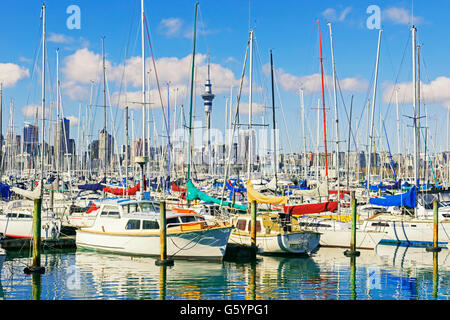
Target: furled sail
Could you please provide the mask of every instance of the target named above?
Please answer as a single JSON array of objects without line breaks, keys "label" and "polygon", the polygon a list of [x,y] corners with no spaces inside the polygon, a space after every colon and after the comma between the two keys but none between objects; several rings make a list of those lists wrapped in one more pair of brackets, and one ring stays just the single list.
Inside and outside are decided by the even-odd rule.
[{"label": "furled sail", "polygon": [[[103,191],[107,193],[113,194],[115,195],[122,196],[127,194],[127,192],[125,188],[118,188],[108,187],[104,187]],[[129,196],[133,196],[136,195],[137,191],[140,191],[140,181],[136,186],[128,189],[128,194]]]},{"label": "furled sail", "polygon": [[25,198],[32,200],[39,199],[41,193],[42,183],[41,181],[40,181],[37,187],[32,191],[22,189],[14,187],[11,190],[15,193],[24,197]]},{"label": "furled sail", "polygon": [[330,201],[332,202],[327,202],[311,204],[304,204],[293,206],[285,206],[284,208],[284,212],[287,213],[294,215],[298,215],[315,214],[326,212],[333,212],[337,210],[337,202],[335,201]]},{"label": "furled sail", "polygon": [[262,194],[255,191],[251,182],[250,180],[247,184],[247,196],[248,202],[256,201],[257,203],[274,204],[276,205],[287,204],[289,198],[285,197],[281,197],[267,196]]},{"label": "furled sail", "polygon": [[312,197],[328,197],[329,192],[328,185],[328,181],[323,182],[325,183],[320,184],[317,188],[310,190],[293,190],[293,195],[299,196]]}]

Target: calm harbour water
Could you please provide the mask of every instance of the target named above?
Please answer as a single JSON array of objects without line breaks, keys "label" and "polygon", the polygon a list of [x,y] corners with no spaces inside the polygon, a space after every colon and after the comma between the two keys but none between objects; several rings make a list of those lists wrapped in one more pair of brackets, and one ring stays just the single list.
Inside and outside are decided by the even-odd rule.
[{"label": "calm harbour water", "polygon": [[8,254],[1,271],[0,297],[6,300],[29,300],[33,299],[50,300],[145,299],[186,300],[336,300],[448,300],[450,296],[450,250],[442,250],[433,261],[433,253],[426,252],[424,248],[400,247],[381,245],[374,251],[361,251],[361,256],[353,261],[343,255],[344,249],[328,248],[321,248],[309,258],[260,257],[256,263],[236,263],[226,262],[220,263],[185,261],[175,260],[174,266],[163,268],[155,265],[155,259],[125,256],[80,250],[64,250],[48,252],[42,255],[42,264],[46,269],[46,273],[38,278],[23,274],[23,268],[31,262],[28,251],[24,254]]}]

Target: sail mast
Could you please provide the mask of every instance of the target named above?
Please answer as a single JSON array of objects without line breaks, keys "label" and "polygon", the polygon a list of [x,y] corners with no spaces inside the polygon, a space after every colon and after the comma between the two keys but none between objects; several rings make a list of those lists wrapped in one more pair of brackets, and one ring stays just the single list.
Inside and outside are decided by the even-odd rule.
[{"label": "sail mast", "polygon": [[253,97],[252,90],[252,84],[253,62],[253,30],[251,30],[250,33],[250,50],[249,57],[250,61],[249,68],[249,114],[248,137],[248,157],[247,176],[247,180],[250,181],[251,168],[252,156],[252,101]]},{"label": "sail mast", "polygon": [[272,105],[273,125],[273,137],[274,151],[273,149],[274,155],[274,160],[273,158],[274,164],[274,171],[275,185],[275,189],[277,189],[277,158],[276,137],[276,126],[275,111],[275,107],[274,86],[274,74],[273,59],[272,50],[270,50],[271,73],[271,80],[272,100]]},{"label": "sail mast", "polygon": [[325,168],[326,178],[328,181],[328,159],[327,146],[326,125],[326,117],[325,104],[324,83],[323,63],[322,48],[321,34],[320,21],[317,21],[319,30],[319,34],[320,54],[321,76],[322,92],[322,101],[323,121],[324,135],[325,151]]},{"label": "sail mast", "polygon": [[193,37],[193,46],[192,59],[191,82],[190,98],[189,121],[189,128],[188,126],[189,134],[188,152],[187,175],[187,180],[191,179],[190,178],[190,174],[192,157],[192,145],[191,147],[192,139],[192,113],[193,107],[194,89],[194,85],[195,63],[196,40],[196,33],[197,17],[198,7],[199,3],[197,2],[195,6],[194,32]]},{"label": "sail mast", "polygon": [[371,132],[370,137],[371,141],[369,141],[369,151],[368,158],[369,160],[367,166],[367,175],[366,173],[367,179],[367,189],[368,195],[369,197],[370,189],[370,173],[371,165],[372,149],[373,145],[372,140],[373,142],[374,120],[375,104],[376,98],[376,94],[378,77],[379,59],[380,55],[381,35],[383,30],[381,29],[380,28],[378,42],[377,56],[375,72],[375,80],[374,84],[372,100],[371,121],[370,127]]},{"label": "sail mast", "polygon": [[336,143],[336,161],[337,183],[337,203],[338,205],[337,210],[340,215],[340,160],[339,137],[339,122],[338,118],[337,99],[336,77],[335,66],[334,54],[333,41],[331,23],[328,23],[329,28],[330,32],[330,40],[332,60],[332,66],[334,93],[334,101],[335,117],[335,121],[336,127],[335,125]]}]

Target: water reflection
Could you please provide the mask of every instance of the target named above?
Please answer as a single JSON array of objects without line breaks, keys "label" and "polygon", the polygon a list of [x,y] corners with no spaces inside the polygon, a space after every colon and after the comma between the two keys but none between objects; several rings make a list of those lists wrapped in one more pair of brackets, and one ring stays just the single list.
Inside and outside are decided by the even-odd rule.
[{"label": "water reflection", "polygon": [[156,266],[154,258],[134,257],[78,250],[46,252],[42,254],[42,264],[46,269],[46,273],[38,278],[22,274],[23,266],[28,264],[30,258],[26,255],[8,254],[1,271],[0,298],[29,300],[36,299],[48,300],[53,299],[142,299],[165,300],[261,300],[323,300],[338,299],[343,300],[386,299],[448,299],[450,279],[448,270],[449,252],[444,250],[437,254],[429,253],[423,248],[415,248],[380,246],[371,251],[361,250],[361,257],[349,258],[343,255],[343,249],[321,248],[309,258],[262,257],[255,262],[242,264],[229,262],[215,263],[188,261],[177,261],[173,267]]}]

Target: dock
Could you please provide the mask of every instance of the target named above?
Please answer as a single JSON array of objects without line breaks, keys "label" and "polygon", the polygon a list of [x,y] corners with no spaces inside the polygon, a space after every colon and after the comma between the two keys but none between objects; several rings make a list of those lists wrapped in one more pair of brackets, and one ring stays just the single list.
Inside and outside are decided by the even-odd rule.
[{"label": "dock", "polygon": [[[69,236],[64,236],[57,239],[43,239],[41,243],[43,249],[59,249],[72,248],[76,248],[76,243],[74,234]],[[2,249],[9,250],[19,250],[26,249],[31,247],[32,243],[31,239],[21,238],[14,238],[10,239],[4,239],[0,240],[0,244]]]}]

